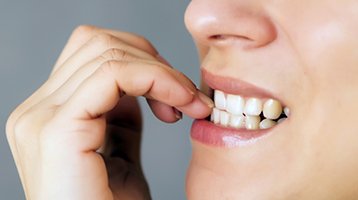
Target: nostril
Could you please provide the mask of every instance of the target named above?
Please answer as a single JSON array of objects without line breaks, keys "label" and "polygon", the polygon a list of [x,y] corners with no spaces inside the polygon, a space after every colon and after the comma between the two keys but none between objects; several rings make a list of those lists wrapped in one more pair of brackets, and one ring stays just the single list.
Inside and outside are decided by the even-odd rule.
[{"label": "nostril", "polygon": [[254,41],[254,40],[250,38],[245,36],[231,35],[225,35],[219,34],[221,35],[214,35],[209,37],[209,40],[215,40],[219,41],[230,40],[237,39],[250,41]]},{"label": "nostril", "polygon": [[237,45],[241,46],[241,48],[249,49],[254,47],[259,46],[256,40],[246,36],[242,35],[238,35],[222,34],[217,34],[219,35],[215,35],[208,37],[208,42],[209,40],[211,44],[219,46],[226,46]]},{"label": "nostril", "polygon": [[226,38],[222,35],[212,35],[214,36],[210,36],[209,39],[212,40],[222,40]]}]

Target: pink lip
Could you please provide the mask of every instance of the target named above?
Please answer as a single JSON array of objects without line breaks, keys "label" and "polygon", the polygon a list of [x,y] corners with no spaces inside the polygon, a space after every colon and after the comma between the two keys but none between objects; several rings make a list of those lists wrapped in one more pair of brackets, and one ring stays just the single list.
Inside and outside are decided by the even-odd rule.
[{"label": "pink lip", "polygon": [[202,67],[201,72],[203,81],[211,88],[215,90],[220,90],[226,93],[239,95],[243,97],[247,97],[268,98],[273,98],[281,101],[282,102],[279,98],[267,91],[244,81],[237,79],[215,75],[208,71],[203,68]]},{"label": "pink lip", "polygon": [[257,139],[269,133],[271,129],[259,130],[235,129],[220,126],[208,121],[204,120],[195,120],[192,125],[191,130],[191,138],[194,140],[207,145],[221,147],[230,148],[243,145],[248,143],[253,142]]},{"label": "pink lip", "polygon": [[[255,130],[239,129],[234,129],[220,126],[208,121],[204,120],[194,120],[191,130],[191,138],[194,140],[207,145],[219,147],[230,148],[238,146],[252,142],[270,133],[272,129],[276,128],[278,126],[268,129]],[[202,77],[204,81],[210,88],[220,90],[226,93],[237,94],[246,97],[271,98],[278,99],[268,92],[249,83],[239,80],[233,78],[217,76],[209,72],[202,68]]]}]

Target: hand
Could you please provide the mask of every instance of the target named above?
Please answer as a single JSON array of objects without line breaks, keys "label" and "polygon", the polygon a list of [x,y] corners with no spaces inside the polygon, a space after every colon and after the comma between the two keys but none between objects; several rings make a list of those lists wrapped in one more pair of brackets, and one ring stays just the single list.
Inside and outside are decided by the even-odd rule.
[{"label": "hand", "polygon": [[142,37],[127,33],[87,26],[81,26],[75,30],[59,58],[49,79],[30,97],[17,108],[11,115],[7,124],[7,136],[27,199],[61,200],[120,199],[150,199],[149,190],[142,172],[140,161],[141,115],[135,96],[145,96],[153,112],[158,118],[166,122],[174,122],[181,118],[181,111],[193,118],[203,118],[209,115],[211,111],[212,103],[210,99],[198,91],[191,81],[182,74],[169,66],[158,54],[151,44]]}]

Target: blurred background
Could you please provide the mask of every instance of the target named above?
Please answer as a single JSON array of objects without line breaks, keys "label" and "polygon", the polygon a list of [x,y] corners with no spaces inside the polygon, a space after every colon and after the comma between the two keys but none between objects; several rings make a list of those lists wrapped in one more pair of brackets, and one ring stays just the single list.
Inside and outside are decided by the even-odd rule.
[{"label": "blurred background", "polygon": [[[25,199],[13,160],[5,137],[5,126],[6,120],[11,111],[37,89],[46,79],[53,65],[74,28],[82,24],[88,24],[137,33],[147,37],[170,63],[192,79],[195,83],[199,84],[199,70],[195,47],[184,25],[183,18],[185,9],[190,0],[109,0],[103,1],[88,0],[84,1],[74,0],[48,1],[10,1],[0,0],[0,126],[2,131],[0,135],[0,199],[9,200]],[[191,120],[187,118],[176,124],[172,125],[165,124],[155,119],[145,102],[142,98],[141,102],[144,118],[144,126],[142,154],[142,159],[146,176],[150,186],[153,199],[166,200],[185,200],[185,173],[188,166],[191,152],[189,137],[189,132],[191,124]]]}]

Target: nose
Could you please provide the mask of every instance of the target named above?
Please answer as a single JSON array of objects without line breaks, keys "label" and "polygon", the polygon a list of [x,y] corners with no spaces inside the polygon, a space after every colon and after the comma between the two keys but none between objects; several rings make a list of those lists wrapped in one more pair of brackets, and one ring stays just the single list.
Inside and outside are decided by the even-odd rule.
[{"label": "nose", "polygon": [[195,41],[201,45],[209,46],[216,45],[239,45],[243,48],[257,48],[265,46],[273,42],[277,36],[276,30],[273,23],[264,11],[263,7],[256,1],[234,0],[192,0],[187,9],[185,15],[185,24]]}]

